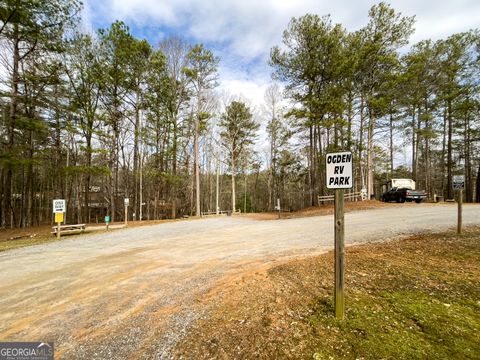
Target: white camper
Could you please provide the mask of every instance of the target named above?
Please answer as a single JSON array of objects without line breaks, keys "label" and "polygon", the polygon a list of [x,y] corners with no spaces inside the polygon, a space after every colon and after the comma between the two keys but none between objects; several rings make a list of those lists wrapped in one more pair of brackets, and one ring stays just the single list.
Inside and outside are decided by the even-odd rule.
[{"label": "white camper", "polygon": [[411,190],[415,190],[415,181],[411,179],[392,179],[382,186],[383,194],[393,188],[406,188]]}]

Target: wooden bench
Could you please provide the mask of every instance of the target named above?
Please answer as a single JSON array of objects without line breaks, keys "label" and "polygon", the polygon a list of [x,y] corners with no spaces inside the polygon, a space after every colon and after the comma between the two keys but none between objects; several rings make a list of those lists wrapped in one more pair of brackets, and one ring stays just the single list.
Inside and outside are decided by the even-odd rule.
[{"label": "wooden bench", "polygon": [[[61,225],[60,228],[60,233],[63,234],[73,233],[77,232],[84,233],[86,224],[72,224],[70,225]],[[52,234],[57,234],[58,226],[52,226]]]}]

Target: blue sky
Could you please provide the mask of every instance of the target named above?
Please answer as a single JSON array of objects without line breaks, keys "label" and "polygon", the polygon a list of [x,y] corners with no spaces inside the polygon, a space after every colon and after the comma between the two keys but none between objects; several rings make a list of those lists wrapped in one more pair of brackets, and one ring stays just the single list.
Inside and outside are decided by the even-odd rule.
[{"label": "blue sky", "polygon": [[[334,22],[341,23],[350,31],[357,30],[366,24],[368,11],[375,1],[280,0],[198,0],[85,0],[83,19],[87,29],[94,30],[100,27],[107,27],[115,20],[122,20],[129,26],[136,37],[145,38],[155,47],[161,39],[173,34],[180,36],[193,43],[203,43],[221,58],[219,72],[221,89],[233,95],[240,95],[250,101],[252,105],[259,105],[263,100],[263,93],[271,81],[270,76],[271,71],[267,63],[271,47],[281,43],[281,36],[291,17],[312,13],[323,15],[330,14]],[[405,0],[388,2],[398,11],[405,15],[416,16],[416,31],[412,38],[412,43],[429,38],[434,40],[446,37],[450,34],[478,27],[480,16],[480,1],[462,0],[436,1]]]}]

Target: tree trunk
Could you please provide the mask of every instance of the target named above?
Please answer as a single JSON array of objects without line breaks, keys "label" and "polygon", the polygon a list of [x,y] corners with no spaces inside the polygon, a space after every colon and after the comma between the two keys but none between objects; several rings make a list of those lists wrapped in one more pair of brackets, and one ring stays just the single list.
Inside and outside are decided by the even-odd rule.
[{"label": "tree trunk", "polygon": [[110,167],[111,173],[109,177],[110,206],[110,210],[111,222],[115,222],[115,218],[116,218],[115,214],[116,208],[115,203],[116,181],[115,182],[116,174],[116,141],[117,143],[116,136],[116,130],[114,125],[113,131],[112,148],[110,159]]},{"label": "tree trunk", "polygon": [[373,145],[374,126],[375,120],[372,113],[371,109],[369,109],[369,119],[368,130],[367,161],[367,169],[368,173],[367,182],[368,187],[367,188],[367,193],[368,199],[372,198],[374,194],[374,170],[373,166],[374,156],[374,143]]},{"label": "tree trunk", "polygon": [[235,160],[233,154],[231,159],[232,171],[231,177],[232,187],[232,211],[234,212],[236,208],[236,199],[235,180]]},{"label": "tree trunk", "polygon": [[5,192],[4,187],[4,182],[5,172],[3,166],[0,170],[0,228],[4,228],[5,226],[4,207],[3,208]]},{"label": "tree trunk", "polygon": [[86,150],[87,154],[86,162],[87,172],[85,178],[85,185],[84,204],[85,212],[84,217],[84,221],[88,223],[90,221],[89,216],[89,211],[90,187],[91,179],[90,170],[92,162],[92,146],[91,142],[92,138],[92,134],[87,132],[86,137]]},{"label": "tree trunk", "polygon": [[216,169],[216,205],[215,212],[216,210],[216,215],[219,215],[219,164],[219,160],[217,160]]},{"label": "tree trunk", "polygon": [[[415,151],[415,161],[414,165],[415,171],[415,176],[412,180],[419,181],[420,176],[419,175],[419,164],[420,144],[420,135],[418,132],[416,136]],[[420,130],[421,126],[421,121],[420,110],[419,110],[417,118],[417,128],[416,126],[417,131]]]},{"label": "tree trunk", "polygon": [[196,216],[201,217],[200,198],[200,175],[199,152],[199,121],[198,114],[195,118],[195,122],[194,147],[195,180],[196,198]]},{"label": "tree trunk", "polygon": [[134,138],[133,161],[133,188],[134,192],[133,207],[133,212],[139,215],[139,209],[141,205],[139,203],[139,170],[139,146],[138,141],[139,143],[140,121],[140,114],[138,106],[139,106],[138,101],[135,105],[135,115],[134,134]]},{"label": "tree trunk", "polygon": [[245,172],[244,187],[244,213],[246,213],[247,194],[247,175]]},{"label": "tree trunk", "polygon": [[353,105],[353,99],[354,95],[352,90],[349,91],[348,102],[347,121],[348,121],[347,130],[347,149],[350,150],[352,146],[352,126],[354,114]]},{"label": "tree trunk", "polygon": [[412,132],[412,179],[416,181],[417,171],[416,164],[417,164],[416,160],[417,156],[416,149],[417,149],[416,144],[417,140],[416,135],[416,108],[417,107],[413,106],[412,111],[412,118],[411,122]]},{"label": "tree trunk", "polygon": [[447,148],[447,190],[446,188],[447,194],[447,199],[453,199],[452,178],[453,156],[452,142],[453,128],[452,111],[451,102],[452,101],[448,100],[447,111],[447,123],[448,127]]},{"label": "tree trunk", "polygon": [[389,148],[390,152],[390,177],[394,176],[392,175],[394,171],[394,154],[393,135],[393,112],[391,109],[390,114],[389,120],[390,122],[389,132],[390,138],[390,144]]},{"label": "tree trunk", "polygon": [[31,215],[33,210],[33,202],[35,190],[34,192],[33,187],[33,180],[34,176],[33,169],[34,145],[33,136],[33,132],[29,130],[29,154],[30,162],[27,169],[27,178],[25,195],[26,197],[26,210],[22,220],[24,227],[28,227],[32,226],[32,219]]},{"label": "tree trunk", "polygon": [[253,212],[257,212],[257,189],[259,174],[259,167],[256,173],[254,187],[253,200],[252,209],[253,207]]},{"label": "tree trunk", "polygon": [[172,155],[172,173],[173,181],[171,185],[171,218],[175,220],[177,211],[176,207],[177,199],[177,185],[176,181],[177,171],[177,121],[176,116],[173,119],[173,132]]},{"label": "tree trunk", "polygon": [[445,188],[446,166],[445,157],[446,151],[447,127],[447,123],[446,108],[445,106],[443,113],[443,135],[442,142],[441,163],[441,187],[442,195],[444,196],[446,195]]},{"label": "tree trunk", "polygon": [[479,165],[477,173],[476,186],[476,202],[479,203],[480,203],[480,165]]},{"label": "tree trunk", "polygon": [[[318,179],[320,186],[319,190],[318,195],[322,196],[325,195],[325,191],[324,193],[325,187],[321,185],[323,184],[325,183],[325,173],[326,169],[325,168],[324,161],[319,161],[318,171],[319,173],[319,179]],[[319,126],[318,133],[318,153],[317,155],[319,159],[323,159],[323,153],[322,136],[322,132],[320,127]]]},{"label": "tree trunk", "polygon": [[[317,184],[320,184],[320,180],[318,175],[319,173],[318,165],[319,153],[318,147],[317,138],[319,138],[319,134],[320,132],[318,124],[314,124],[313,141],[313,171],[312,169],[313,177],[313,202],[311,206],[315,206],[316,203],[318,203],[318,199],[317,194],[318,196]],[[283,198],[285,197],[285,187],[284,185],[285,181],[283,180],[282,193],[280,197],[280,193],[278,197]]]},{"label": "tree trunk", "polygon": [[143,219],[143,159],[143,155],[141,150],[140,148],[139,155],[139,216],[138,218],[141,222]]},{"label": "tree trunk", "polygon": [[314,181],[315,176],[315,172],[314,149],[313,125],[312,122],[311,124],[310,122],[309,131],[309,185],[309,191],[310,197],[309,206],[314,206],[315,202],[314,196],[315,180]]},{"label": "tree trunk", "polygon": [[[19,82],[19,65],[20,57],[18,24],[14,23],[13,42],[13,52],[11,94],[9,120],[7,128],[7,136],[8,138],[6,146],[6,152],[8,156],[13,156],[14,138],[17,113],[18,86]],[[6,168],[5,180],[3,188],[4,189],[3,204],[3,212],[2,227],[13,227],[13,223],[12,218],[13,214],[12,209],[12,188],[13,170],[11,165],[7,163]]]},{"label": "tree trunk", "polygon": [[473,202],[473,182],[472,167],[470,155],[470,132],[471,132],[469,120],[468,108],[465,115],[464,132],[464,147],[465,169],[465,201],[469,203]]},{"label": "tree trunk", "polygon": [[361,189],[365,189],[365,182],[363,164],[364,159],[363,158],[363,145],[364,123],[364,108],[363,95],[361,99],[360,110],[360,119],[359,136],[358,157],[359,171],[360,177]]}]

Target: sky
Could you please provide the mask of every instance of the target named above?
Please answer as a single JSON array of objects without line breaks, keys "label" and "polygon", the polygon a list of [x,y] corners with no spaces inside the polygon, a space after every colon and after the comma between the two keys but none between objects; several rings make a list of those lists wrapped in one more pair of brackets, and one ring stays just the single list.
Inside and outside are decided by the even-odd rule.
[{"label": "sky", "polygon": [[[356,31],[368,23],[368,10],[377,2],[361,0],[352,1],[338,0],[334,1],[318,0],[125,0],[85,0],[83,14],[84,25],[89,30],[108,27],[114,20],[120,20],[126,23],[137,38],[145,38],[155,47],[165,37],[176,35],[184,38],[193,44],[203,43],[221,58],[219,69],[220,90],[235,96],[240,96],[258,107],[263,102],[265,90],[271,82],[271,69],[268,64],[270,50],[273,46],[281,44],[282,34],[291,18],[313,13],[321,16],[330,14],[333,22],[342,24],[348,31]],[[388,2],[395,10],[407,16],[415,16],[416,20],[415,27],[416,31],[411,38],[411,43],[430,38],[434,40],[447,37],[451,34],[479,27],[480,11],[480,0],[440,0],[434,1],[404,0]]]}]

